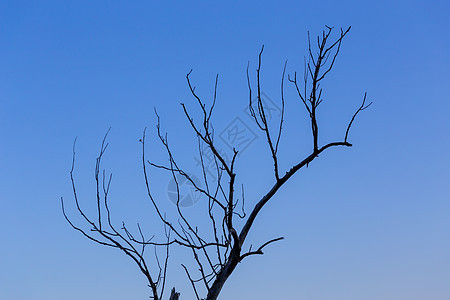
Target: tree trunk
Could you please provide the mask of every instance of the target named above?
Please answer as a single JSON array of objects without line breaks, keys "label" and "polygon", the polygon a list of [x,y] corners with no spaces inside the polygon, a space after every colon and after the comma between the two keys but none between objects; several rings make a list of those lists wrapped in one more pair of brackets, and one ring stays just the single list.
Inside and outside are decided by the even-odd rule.
[{"label": "tree trunk", "polygon": [[227,264],[221,271],[218,275],[210,289],[207,296],[206,300],[216,300],[221,291],[221,290],[225,283],[228,278],[234,270],[237,265],[239,261],[238,257],[240,256],[238,255],[233,255],[229,262]]}]

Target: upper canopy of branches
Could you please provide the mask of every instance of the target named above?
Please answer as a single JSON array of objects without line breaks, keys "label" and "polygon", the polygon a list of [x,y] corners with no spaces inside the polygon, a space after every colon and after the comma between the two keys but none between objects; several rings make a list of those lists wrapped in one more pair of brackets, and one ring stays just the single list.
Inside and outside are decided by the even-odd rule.
[{"label": "upper canopy of branches", "polygon": [[[348,140],[350,130],[357,115],[368,107],[365,93],[360,106],[356,109],[343,132],[343,139],[319,145],[319,124],[317,120],[317,109],[323,100],[321,83],[332,69],[340,51],[342,41],[351,28],[341,29],[336,38],[332,39],[333,28],[327,27],[313,42],[308,34],[309,45],[303,78],[299,79],[296,72],[287,76],[309,116],[313,146],[309,155],[300,159],[287,170],[280,170],[278,150],[279,150],[285,114],[285,98],[284,94],[287,63],[285,63],[281,77],[281,114],[275,127],[269,123],[262,97],[261,74],[263,46],[259,54],[256,72],[256,79],[253,85],[247,65],[248,107],[252,118],[256,126],[264,135],[273,165],[274,183],[269,186],[261,199],[251,200],[254,205],[246,215],[244,208],[245,195],[243,185],[238,184],[235,164],[238,158],[239,149],[233,148],[231,160],[227,160],[217,148],[211,123],[217,96],[218,75],[216,78],[212,103],[209,108],[195,90],[190,78],[192,70],[187,73],[186,78],[190,93],[201,110],[200,119],[194,119],[186,105],[181,104],[188,123],[198,138],[202,177],[201,183],[193,179],[188,171],[182,169],[173,154],[166,134],[161,132],[160,119],[157,113],[157,135],[168,156],[168,165],[160,165],[147,160],[145,155],[146,131],[144,130],[141,141],[142,151],[142,169],[148,196],[165,231],[165,239],[158,241],[154,240],[154,236],[147,238],[138,223],[136,235],[123,222],[121,228],[116,228],[111,219],[111,215],[108,205],[108,197],[111,179],[101,167],[101,162],[108,145],[106,141],[108,133],[104,137],[96,163],[95,170],[97,215],[95,219],[87,217],[78,199],[74,177],[75,149],[74,143],[72,168],[70,174],[76,207],[89,229],[74,224],[67,215],[62,201],[63,214],[70,225],[86,237],[99,244],[119,249],[133,260],[147,279],[153,299],[161,299],[164,291],[170,246],[176,245],[188,249],[192,254],[198,270],[190,270],[186,265],[182,266],[198,300],[200,285],[207,292],[207,299],[216,299],[222,287],[239,262],[252,255],[261,255],[265,247],[272,243],[279,241],[284,237],[272,238],[255,248],[251,246],[243,250],[244,244],[256,218],[264,206],[297,171],[311,163],[321,153],[330,148],[341,146],[350,147]],[[176,206],[179,220],[169,220],[159,207],[157,201],[154,197],[147,172],[148,167],[164,170],[170,173],[175,183],[178,197]],[[191,220],[186,217],[180,204],[180,176],[190,183],[207,200],[202,204],[206,206],[210,223],[210,234],[206,237],[202,235],[195,224],[195,220]],[[216,175],[213,182],[207,175],[205,167],[203,150],[205,146],[213,155],[214,166]],[[162,253],[154,250],[155,265],[150,266],[146,259],[145,252],[147,246],[162,247]],[[236,218],[244,219],[243,226],[236,226]],[[242,185],[240,198],[235,195]],[[173,289],[171,299],[178,297]],[[165,257],[162,261],[158,258],[161,254]]]}]

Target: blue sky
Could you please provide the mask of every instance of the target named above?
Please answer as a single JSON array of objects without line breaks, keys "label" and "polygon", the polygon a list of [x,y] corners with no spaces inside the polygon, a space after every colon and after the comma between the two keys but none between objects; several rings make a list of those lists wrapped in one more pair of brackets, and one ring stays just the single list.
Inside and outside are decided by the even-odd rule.
[{"label": "blue sky", "polygon": [[[262,70],[263,91],[276,103],[280,98],[280,80],[284,61],[288,59],[287,73],[302,72],[307,46],[307,31],[316,36],[326,25],[340,27],[352,26],[333,71],[324,85],[326,98],[319,111],[322,143],[342,138],[346,123],[365,92],[374,105],[357,119],[349,138],[354,148],[329,151],[290,181],[260,215],[248,241],[257,244],[281,235],[285,240],[266,249],[264,256],[250,258],[240,265],[223,290],[222,299],[282,299],[335,300],[450,299],[450,162],[448,151],[450,145],[449,96],[450,42],[448,17],[449,5],[446,1],[325,1],[305,3],[294,1],[255,1],[220,3],[195,1],[190,3],[138,1],[0,1],[0,231],[3,242],[0,251],[0,299],[147,299],[148,293],[144,279],[130,260],[118,251],[93,244],[66,225],[60,210],[60,196],[72,201],[69,174],[73,139],[78,136],[75,176],[83,203],[88,210],[94,199],[94,165],[103,135],[112,126],[104,167],[113,174],[111,200],[115,222],[144,223],[150,235],[155,222],[142,179],[139,138],[148,126],[149,157],[158,162],[165,162],[166,158],[155,137],[155,107],[179,161],[195,175],[195,138],[182,114],[181,101],[195,113],[197,108],[186,84],[185,75],[192,68],[192,78],[200,95],[208,102],[212,96],[215,74],[219,73],[218,101],[213,122],[219,132],[237,117],[253,127],[244,111],[248,98],[245,71],[248,60],[253,71],[261,45],[265,45]],[[286,85],[286,128],[281,143],[281,169],[286,170],[311,150],[311,139],[306,115],[291,86]],[[240,155],[238,179],[246,185],[248,211],[273,181],[270,157],[262,136],[253,128],[259,137]],[[178,263],[191,258],[174,248],[168,286],[176,285],[186,300],[194,297]],[[163,208],[170,214],[174,209],[167,196],[168,176],[152,172],[151,185]],[[201,204],[187,208],[191,217],[201,216]]]}]

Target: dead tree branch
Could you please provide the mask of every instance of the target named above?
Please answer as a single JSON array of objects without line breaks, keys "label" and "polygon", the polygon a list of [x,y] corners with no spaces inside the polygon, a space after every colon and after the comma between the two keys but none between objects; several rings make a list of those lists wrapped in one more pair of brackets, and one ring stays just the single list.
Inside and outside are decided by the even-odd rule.
[{"label": "dead tree branch", "polygon": [[[312,148],[306,157],[298,158],[297,163],[283,171],[280,165],[279,151],[285,115],[285,84],[287,60],[284,65],[281,77],[281,113],[279,119],[274,121],[269,118],[262,95],[262,62],[263,46],[259,54],[255,81],[256,87],[252,87],[252,82],[249,70],[250,64],[247,65],[247,81],[249,93],[248,106],[252,120],[264,136],[273,166],[274,182],[255,203],[249,214],[245,212],[245,201],[244,184],[240,182],[236,171],[239,149],[233,148],[230,159],[220,151],[214,139],[214,128],[211,122],[218,93],[218,74],[215,79],[213,96],[209,106],[196,91],[191,79],[192,69],[187,73],[186,78],[189,91],[200,110],[200,118],[196,119],[184,103],[180,104],[189,125],[198,141],[198,150],[202,175],[202,183],[197,182],[176,160],[169,143],[168,135],[162,132],[159,115],[155,112],[157,120],[156,128],[157,136],[167,155],[168,163],[159,164],[146,159],[146,132],[145,128],[141,139],[142,155],[141,160],[146,191],[154,210],[156,217],[160,220],[165,233],[164,241],[157,242],[153,236],[147,239],[139,224],[137,224],[138,234],[134,235],[124,224],[118,231],[112,222],[108,201],[108,197],[112,176],[101,170],[101,162],[108,145],[106,141],[109,130],[103,139],[95,167],[96,199],[96,218],[90,218],[80,206],[74,179],[75,149],[74,142],[72,165],[70,175],[74,199],[77,211],[88,228],[78,226],[67,216],[63,198],[61,202],[63,214],[70,226],[87,238],[99,244],[119,249],[133,260],[148,280],[152,299],[162,299],[166,281],[169,252],[170,247],[175,246],[188,250],[196,266],[194,270],[187,264],[181,265],[193,289],[197,300],[201,299],[200,295],[204,290],[207,300],[216,300],[226,281],[243,259],[253,255],[262,255],[264,248],[273,243],[281,241],[283,237],[274,238],[263,243],[255,250],[242,251],[256,219],[268,202],[273,199],[280,188],[300,170],[307,166],[328,149],[339,147],[352,147],[348,140],[350,130],[356,117],[373,103],[366,104],[366,93],[361,104],[353,114],[346,128],[343,140],[332,141],[322,144],[319,137],[318,107],[323,101],[321,83],[333,68],[341,48],[341,43],[351,28],[340,29],[337,38],[332,39],[333,27],[326,27],[313,45],[308,32],[308,57],[305,61],[304,77],[300,83],[295,72],[287,78],[294,88],[309,117],[312,139]],[[149,167],[168,172],[175,183],[177,195],[176,207],[177,221],[170,220],[160,208],[153,194],[147,168]],[[209,228],[198,228],[195,221],[186,216],[180,203],[180,178],[191,184],[195,190],[207,199],[204,203],[208,219],[210,224]],[[211,152],[215,170],[215,178],[211,178],[206,170],[204,149]],[[147,246],[155,247],[154,263],[150,265],[144,254]],[[173,288],[169,299],[174,300],[180,298]],[[156,251],[159,247],[164,247],[164,260],[159,259],[160,252]],[[242,188],[239,200],[238,187]],[[243,219],[241,224],[236,218]]]}]

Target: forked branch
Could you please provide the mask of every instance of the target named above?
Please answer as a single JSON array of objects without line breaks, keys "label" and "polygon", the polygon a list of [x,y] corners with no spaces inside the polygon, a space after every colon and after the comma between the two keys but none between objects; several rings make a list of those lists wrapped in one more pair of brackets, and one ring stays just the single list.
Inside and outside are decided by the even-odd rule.
[{"label": "forked branch", "polygon": [[[76,225],[67,215],[63,199],[61,198],[63,215],[72,228],[98,244],[119,249],[133,260],[148,280],[152,299],[162,299],[167,275],[169,252],[170,247],[175,246],[185,249],[192,257],[194,269],[188,264],[181,265],[191,285],[197,300],[202,299],[200,295],[205,292],[207,300],[216,300],[225,283],[240,262],[251,255],[262,255],[265,248],[269,245],[282,240],[283,236],[263,242],[255,251],[250,245],[248,252],[242,250],[256,219],[268,202],[272,200],[280,188],[299,171],[306,167],[327,150],[336,147],[352,147],[348,141],[349,132],[357,116],[373,103],[366,104],[367,93],[362,102],[353,114],[345,130],[344,139],[322,143],[319,138],[318,108],[323,101],[324,94],[321,85],[335,65],[344,38],[351,28],[340,29],[337,37],[333,38],[333,27],[326,27],[313,43],[308,32],[308,54],[305,60],[303,80],[297,78],[297,73],[287,77],[307,113],[311,128],[312,148],[306,157],[297,157],[297,162],[284,170],[280,165],[279,149],[282,145],[281,140],[285,115],[285,81],[287,65],[286,60],[281,75],[281,114],[273,121],[262,95],[262,57],[264,46],[260,50],[253,87],[247,64],[248,106],[252,120],[264,136],[273,166],[274,183],[263,192],[263,197],[250,201],[254,206],[247,215],[245,211],[245,203],[244,185],[236,172],[239,149],[233,149],[230,158],[220,150],[214,139],[214,128],[211,121],[218,95],[218,74],[215,78],[214,92],[209,106],[197,92],[191,80],[192,70],[187,73],[186,78],[189,91],[200,111],[200,118],[195,120],[185,104],[181,105],[188,124],[198,142],[199,163],[202,176],[201,184],[177,161],[169,143],[168,134],[162,132],[159,115],[155,112],[157,120],[156,130],[159,141],[166,153],[168,160],[167,164],[159,164],[146,159],[146,132],[145,128],[141,139],[143,176],[147,194],[154,209],[156,218],[161,222],[165,237],[161,242],[153,235],[148,239],[138,222],[136,235],[123,224],[117,230],[112,220],[108,200],[112,176],[107,174],[101,167],[102,158],[108,146],[107,139],[108,131],[103,139],[95,167],[96,194],[95,217],[91,219],[80,204],[74,179],[75,147],[74,142],[72,165],[70,176],[76,209],[87,228]],[[148,172],[148,167],[169,173],[175,184],[177,198],[176,205],[177,220],[171,221],[162,210],[154,197]],[[210,226],[199,228],[196,221],[187,217],[181,205],[180,181],[189,183],[197,193],[207,200],[203,202]],[[213,171],[212,177],[205,163],[206,151],[211,154]],[[154,247],[153,260],[150,265],[146,251],[147,247]],[[169,300],[176,300],[180,296],[173,288]],[[241,188],[240,200],[237,186]]]}]

